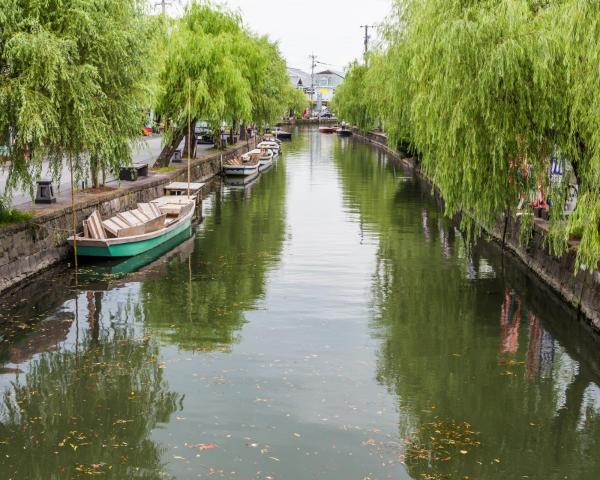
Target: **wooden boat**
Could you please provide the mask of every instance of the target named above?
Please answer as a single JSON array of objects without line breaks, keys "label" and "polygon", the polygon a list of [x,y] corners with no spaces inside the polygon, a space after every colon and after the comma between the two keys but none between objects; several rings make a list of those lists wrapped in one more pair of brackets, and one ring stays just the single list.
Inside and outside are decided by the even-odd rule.
[{"label": "wooden boat", "polygon": [[250,176],[229,176],[225,177],[224,184],[230,187],[246,187],[256,182],[259,179],[260,175],[258,172],[254,175]]},{"label": "wooden boat", "polygon": [[291,140],[292,138],[292,133],[288,132],[283,130],[277,129],[275,133],[276,138],[283,140]]},{"label": "wooden boat", "polygon": [[85,265],[91,268],[85,268],[84,278],[89,279],[107,274],[130,274],[136,272],[138,273],[137,278],[143,277],[143,269],[148,267],[148,272],[158,273],[153,267],[165,262],[170,259],[182,253],[182,243],[187,245],[186,252],[188,255],[193,251],[194,243],[192,239],[191,243],[186,242],[193,236],[193,228],[190,226],[182,232],[160,245],[143,253],[133,257],[108,259],[103,257],[100,261],[90,258]]},{"label": "wooden boat", "polygon": [[257,148],[264,149],[268,149],[272,151],[274,156],[275,157],[279,155],[281,149],[280,145],[276,142],[270,141],[263,141],[257,145]]},{"label": "wooden boat", "polygon": [[336,132],[338,136],[345,137],[349,137],[353,135],[352,131],[345,123],[341,124],[339,128],[337,128]]},{"label": "wooden boat", "polygon": [[331,134],[336,133],[336,129],[337,130],[335,126],[320,126],[319,129],[320,133],[329,134]]},{"label": "wooden boat", "polygon": [[139,204],[137,209],[120,213],[115,216],[103,221],[96,209],[84,223],[84,234],[68,238],[69,245],[77,244],[77,256],[92,257],[132,257],[148,251],[161,245],[178,235],[190,227],[196,205],[194,197],[180,196],[165,196],[148,203]]},{"label": "wooden boat", "polygon": [[269,133],[263,134],[262,141],[276,142],[279,146],[281,146],[282,142],[280,139]]},{"label": "wooden boat", "polygon": [[261,171],[272,164],[274,156],[273,151],[264,147],[259,149],[255,149],[249,152],[242,156],[242,160],[246,160],[250,158],[258,159],[259,167],[259,171]]},{"label": "wooden boat", "polygon": [[246,154],[239,158],[234,158],[227,161],[223,166],[223,173],[227,176],[233,176],[250,177],[258,175],[259,169],[259,165],[260,155],[254,155],[254,156]]}]

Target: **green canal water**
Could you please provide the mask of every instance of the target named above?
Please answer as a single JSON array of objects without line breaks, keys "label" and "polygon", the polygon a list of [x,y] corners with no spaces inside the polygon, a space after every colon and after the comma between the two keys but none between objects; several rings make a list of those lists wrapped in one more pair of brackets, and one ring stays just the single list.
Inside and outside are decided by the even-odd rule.
[{"label": "green canal water", "polygon": [[85,265],[76,285],[72,269],[48,272],[23,290],[1,300],[0,397],[0,479],[62,479],[94,477],[116,479],[456,479],[600,479],[600,348],[572,313],[511,258],[503,260],[498,247],[483,241],[469,251],[458,231],[440,214],[429,188],[382,153],[356,141],[299,130],[274,168],[245,190],[216,185],[204,205],[205,221],[166,255],[118,264]]}]

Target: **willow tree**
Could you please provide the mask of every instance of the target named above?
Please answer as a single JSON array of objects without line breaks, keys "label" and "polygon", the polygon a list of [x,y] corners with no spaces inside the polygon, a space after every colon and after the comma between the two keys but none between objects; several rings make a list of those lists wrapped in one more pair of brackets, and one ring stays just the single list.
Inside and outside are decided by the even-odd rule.
[{"label": "willow tree", "polygon": [[368,69],[366,65],[355,62],[350,65],[346,74],[344,82],[337,88],[332,104],[332,108],[336,113],[338,117],[349,122],[363,130],[371,129],[375,123],[370,113],[370,104],[365,83],[365,79]]},{"label": "willow tree", "polygon": [[[359,123],[366,113],[384,126],[392,145],[407,145],[420,154],[424,170],[444,195],[448,215],[464,212],[465,223],[492,226],[501,218],[516,217],[519,198],[526,199],[540,187],[552,200],[549,241],[554,252],[559,255],[566,249],[568,238],[575,233],[581,237],[577,266],[595,266],[600,255],[600,187],[599,183],[600,79],[595,66],[599,63],[600,5],[580,0],[449,0],[397,1],[394,21],[387,26],[383,49],[371,57],[369,68],[355,65],[345,83],[338,91],[336,103]],[[558,184],[550,184],[549,168],[551,155],[568,159],[574,170]],[[568,219],[563,206],[571,174],[575,176],[579,189],[578,207]],[[521,216],[522,234],[530,231],[533,217],[530,202],[524,202],[525,215]]]},{"label": "willow tree", "polygon": [[288,111],[295,116],[300,115],[306,107],[308,107],[310,102],[308,98],[302,89],[295,88],[290,86],[288,91],[286,103]]},{"label": "willow tree", "polygon": [[[193,2],[178,23],[171,37],[161,75],[161,84],[162,90],[159,96],[157,110],[160,114],[170,119],[170,123],[166,137],[166,143],[178,143],[187,127],[188,119],[207,121],[214,131],[219,131],[223,121],[235,117],[242,120],[249,119],[252,106],[250,99],[250,85],[237,64],[239,47],[237,42],[246,40],[242,34],[239,17],[231,12],[207,5]],[[163,156],[160,164],[168,164],[169,156]]]},{"label": "willow tree", "polygon": [[48,0],[41,9],[38,1],[5,0],[0,15],[0,137],[8,143],[10,172],[6,192],[20,186],[33,192],[33,182],[40,174],[43,160],[48,159],[55,179],[60,177],[65,159],[69,160],[77,177],[85,178],[89,158],[95,173],[101,167],[117,167],[130,161],[130,141],[138,135],[143,122],[144,80],[148,59],[146,41],[148,32],[141,0],[92,0],[84,2],[66,2]]},{"label": "willow tree", "polygon": [[290,83],[287,71],[287,65],[280,52],[277,44],[271,42],[268,38],[264,37],[252,38],[252,42],[248,42],[249,51],[243,53],[245,68],[245,74],[251,85],[252,119],[259,127],[274,123],[278,119],[282,117],[286,110],[302,109],[305,105],[301,99],[305,99],[302,93],[302,98]]},{"label": "willow tree", "polygon": [[515,211],[520,192],[536,189],[539,181],[547,183],[548,159],[560,134],[556,126],[565,124],[564,105],[556,94],[564,85],[564,76],[560,67],[560,40],[549,32],[546,20],[547,8],[535,6],[538,2],[511,0],[477,2],[429,0],[414,4],[411,14],[409,29],[401,55],[411,55],[407,73],[410,84],[410,124],[412,141],[422,154],[424,170],[440,189],[446,202],[447,213],[453,214],[464,210],[481,223],[491,225],[495,223],[499,213]]},{"label": "willow tree", "polygon": [[568,78],[567,87],[556,94],[567,103],[567,113],[564,125],[567,129],[568,136],[562,146],[574,167],[579,190],[576,210],[570,218],[567,230],[558,228],[557,233],[566,236],[575,231],[582,237],[578,252],[578,262],[581,266],[596,267],[600,253],[600,236],[599,232],[600,216],[600,76],[597,69],[600,64],[600,3],[580,0],[565,0],[556,4],[549,22],[551,28],[559,34],[564,44],[563,62],[561,66]]},{"label": "willow tree", "polygon": [[261,125],[274,122],[292,104],[298,103],[298,97],[294,96],[287,74],[286,65],[277,46],[265,37],[257,37],[245,28],[239,15],[224,8],[207,3],[192,2],[174,29],[166,55],[165,64],[161,74],[162,89],[158,102],[157,111],[171,120],[166,140],[171,145],[161,155],[160,164],[166,165],[173,149],[180,141],[187,127],[188,119],[207,121],[217,134],[224,122],[232,126],[234,130],[242,124],[253,121]]}]

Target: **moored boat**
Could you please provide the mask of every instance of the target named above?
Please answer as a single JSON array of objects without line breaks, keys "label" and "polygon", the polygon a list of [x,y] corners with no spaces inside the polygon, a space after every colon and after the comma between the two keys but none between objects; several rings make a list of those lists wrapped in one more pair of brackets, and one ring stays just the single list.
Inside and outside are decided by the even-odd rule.
[{"label": "moored boat", "polygon": [[139,204],[137,209],[120,213],[103,221],[96,209],[89,218],[84,221],[84,233],[68,239],[69,244],[77,247],[77,255],[88,257],[132,257],[148,251],[159,246],[178,235],[190,227],[196,206],[195,197],[179,196],[165,196],[148,203]]},{"label": "moored boat", "polygon": [[328,134],[332,134],[336,132],[336,127],[332,126],[320,126],[319,129],[320,133]]},{"label": "moored boat", "polygon": [[283,140],[291,140],[292,138],[292,134],[293,133],[278,129],[277,129],[275,133],[276,138]]},{"label": "moored boat", "polygon": [[276,142],[272,141],[263,141],[257,145],[257,148],[263,149],[267,149],[272,151],[274,156],[275,157],[279,155],[281,149],[280,145]]},{"label": "moored boat", "polygon": [[261,172],[265,170],[272,165],[274,156],[273,150],[265,148],[261,148],[260,150],[257,149],[252,151],[251,153],[259,152],[259,171]]},{"label": "moored boat", "polygon": [[280,146],[281,146],[282,142],[279,138],[275,137],[274,135],[269,133],[265,133],[262,137],[262,141],[265,141],[274,142]]},{"label": "moored boat", "polygon": [[249,177],[256,176],[259,171],[259,164],[260,156],[255,154],[254,156],[247,154],[239,158],[234,158],[226,161],[226,162],[223,166],[223,173],[227,176],[236,176]]},{"label": "moored boat", "polygon": [[344,123],[342,123],[336,131],[338,135],[338,136],[347,137],[354,135],[353,134],[352,130]]}]

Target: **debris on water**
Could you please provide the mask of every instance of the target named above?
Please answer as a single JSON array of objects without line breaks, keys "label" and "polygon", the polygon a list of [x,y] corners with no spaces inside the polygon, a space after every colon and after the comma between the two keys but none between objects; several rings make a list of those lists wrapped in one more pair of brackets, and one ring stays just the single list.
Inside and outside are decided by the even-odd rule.
[{"label": "debris on water", "polygon": [[433,466],[437,462],[450,462],[456,454],[467,455],[470,450],[465,447],[475,448],[481,446],[477,438],[479,433],[473,430],[470,424],[466,422],[459,422],[452,420],[443,420],[436,417],[432,422],[426,423],[405,440],[405,449],[404,453],[406,462],[415,463],[424,461]]},{"label": "debris on water", "polygon": [[192,449],[196,449],[200,451],[201,451],[219,448],[216,444],[212,443],[202,443],[198,444],[190,445],[186,444],[187,447]]}]

